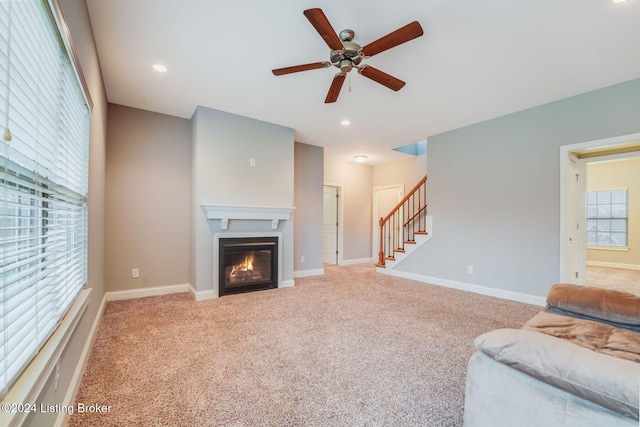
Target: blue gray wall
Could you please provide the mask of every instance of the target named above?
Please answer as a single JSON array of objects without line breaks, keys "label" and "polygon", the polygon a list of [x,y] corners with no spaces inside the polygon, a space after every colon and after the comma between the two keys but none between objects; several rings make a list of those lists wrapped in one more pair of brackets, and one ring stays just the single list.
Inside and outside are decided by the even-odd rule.
[{"label": "blue gray wall", "polygon": [[[433,239],[399,267],[400,271],[419,275],[433,282],[458,282],[543,297],[551,285],[559,280],[560,234],[560,146],[640,132],[640,79],[637,79],[437,135],[429,137],[427,156],[429,213],[433,216]],[[466,272],[469,265],[474,267],[473,275]]]}]

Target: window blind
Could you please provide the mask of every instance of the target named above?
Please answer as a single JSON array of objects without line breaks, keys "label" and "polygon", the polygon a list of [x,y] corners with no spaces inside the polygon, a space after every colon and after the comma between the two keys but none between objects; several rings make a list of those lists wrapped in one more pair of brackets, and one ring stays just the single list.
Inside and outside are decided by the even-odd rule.
[{"label": "window blind", "polygon": [[87,280],[87,240],[88,220],[87,209],[88,173],[89,107],[48,3],[43,0],[11,0],[0,2],[0,186],[0,388],[4,395],[12,383],[52,333]]},{"label": "window blind", "polygon": [[596,246],[627,247],[628,223],[628,189],[621,190],[597,191],[591,191],[587,192],[587,244]]}]

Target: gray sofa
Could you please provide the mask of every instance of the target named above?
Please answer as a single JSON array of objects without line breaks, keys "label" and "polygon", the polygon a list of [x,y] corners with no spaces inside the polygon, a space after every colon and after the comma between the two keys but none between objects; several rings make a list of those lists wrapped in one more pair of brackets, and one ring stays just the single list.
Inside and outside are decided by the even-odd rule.
[{"label": "gray sofa", "polygon": [[477,349],[468,364],[463,427],[529,426],[580,426],[639,426],[640,374],[640,297],[623,292],[564,284],[557,284],[552,287],[547,298],[547,307],[535,316],[520,329],[498,329],[479,336],[474,342]]}]

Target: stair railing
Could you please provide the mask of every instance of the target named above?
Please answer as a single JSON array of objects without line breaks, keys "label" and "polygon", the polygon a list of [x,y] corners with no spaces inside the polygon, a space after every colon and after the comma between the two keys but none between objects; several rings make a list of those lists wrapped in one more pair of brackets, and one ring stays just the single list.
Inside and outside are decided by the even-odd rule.
[{"label": "stair railing", "polygon": [[379,221],[380,232],[379,233],[379,255],[377,265],[379,267],[385,267],[385,260],[395,260],[395,252],[405,252],[405,244],[415,244],[415,234],[426,234],[426,210],[427,206],[426,201],[426,185],[427,175],[391,210],[391,212],[385,217],[381,217]]}]

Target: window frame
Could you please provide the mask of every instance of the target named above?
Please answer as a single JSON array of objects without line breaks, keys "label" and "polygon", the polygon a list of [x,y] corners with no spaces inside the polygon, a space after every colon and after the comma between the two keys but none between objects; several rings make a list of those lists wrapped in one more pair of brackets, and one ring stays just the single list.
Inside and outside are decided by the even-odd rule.
[{"label": "window frame", "polygon": [[[81,176],[82,193],[72,194],[74,185],[67,186],[56,179],[51,180],[36,168],[24,166],[37,163],[28,156],[22,156],[23,161],[17,162],[6,157],[8,152],[3,149],[2,188],[12,181],[8,177],[13,173],[16,177],[22,167],[29,172],[23,175],[32,191],[31,195],[25,197],[33,204],[32,209],[36,214],[37,239],[45,240],[49,238],[49,229],[58,218],[53,217],[49,218],[49,211],[52,204],[68,204],[69,200],[79,200],[75,205],[80,213],[80,237],[74,232],[76,228],[69,234],[68,228],[63,227],[67,242],[74,242],[64,247],[65,252],[71,247],[81,245],[80,278],[71,288],[71,293],[64,291],[57,295],[64,300],[59,310],[55,313],[55,325],[50,331],[39,336],[37,350],[28,363],[7,381],[3,379],[2,386],[7,388],[0,391],[0,396],[6,402],[23,402],[34,401],[50,376],[54,366],[59,360],[65,347],[87,306],[91,289],[86,288],[88,280],[88,177],[90,134],[90,119],[93,108],[93,103],[77,57],[71,42],[70,33],[63,16],[59,0],[32,0],[30,3],[43,8],[49,19],[50,29],[57,45],[57,53],[67,64],[65,73],[81,95],[86,112],[82,119],[82,168],[71,172]],[[12,62],[14,53],[6,49],[5,54],[8,68]],[[8,117],[10,117],[12,108],[11,99],[7,99]],[[5,80],[7,85],[7,94],[11,93],[9,86],[15,83],[8,83],[14,80]],[[56,119],[65,122],[68,117],[63,114]],[[2,324],[7,325],[4,318],[7,313],[2,309]],[[62,145],[68,144],[64,133],[61,137]],[[4,138],[5,124],[1,123],[2,132],[0,138]],[[9,48],[12,38],[7,36],[8,43],[2,47]],[[22,417],[14,414],[12,418],[14,422]],[[66,217],[59,221],[70,221]],[[9,346],[8,340],[4,340],[5,345]],[[2,365],[3,375],[7,374]],[[60,287],[59,283],[55,283],[54,287]]]},{"label": "window frame", "polygon": [[[585,236],[587,245],[587,249],[619,251],[629,251],[629,187],[618,188],[591,190],[587,191],[585,200],[586,218],[586,227]],[[624,200],[625,211],[624,216],[615,216],[612,212],[609,216],[599,214],[593,215],[589,214],[589,206],[594,206],[597,212],[599,206],[609,206],[609,213],[614,211],[613,206],[621,203],[614,203],[613,198],[613,193],[622,191],[625,193]],[[611,231],[611,224],[609,230],[599,231],[591,231],[589,228],[589,221],[596,221],[596,225],[600,221],[624,221],[624,232],[619,232]],[[600,200],[600,193],[608,193],[609,202],[603,203],[597,202],[594,204],[589,202],[590,194],[595,194],[596,200]],[[617,245],[611,244],[611,233],[618,234],[624,233],[624,245]],[[598,243],[598,239],[597,234],[609,233],[609,244]],[[596,233],[596,243],[590,243],[589,233]]]}]

